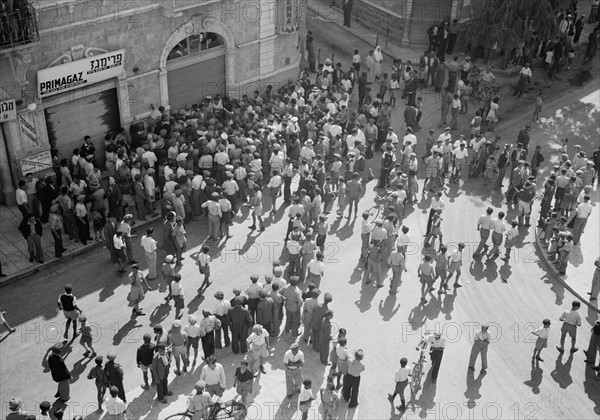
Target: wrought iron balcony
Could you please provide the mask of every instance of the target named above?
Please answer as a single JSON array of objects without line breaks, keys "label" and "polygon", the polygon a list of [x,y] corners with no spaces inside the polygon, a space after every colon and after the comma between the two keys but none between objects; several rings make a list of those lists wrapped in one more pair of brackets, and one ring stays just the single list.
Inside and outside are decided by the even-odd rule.
[{"label": "wrought iron balcony", "polygon": [[23,2],[16,8],[12,10],[8,10],[6,3],[2,2],[0,12],[0,50],[11,49],[20,46],[25,45],[39,41],[39,36],[38,27],[35,15],[35,11],[33,7]]}]

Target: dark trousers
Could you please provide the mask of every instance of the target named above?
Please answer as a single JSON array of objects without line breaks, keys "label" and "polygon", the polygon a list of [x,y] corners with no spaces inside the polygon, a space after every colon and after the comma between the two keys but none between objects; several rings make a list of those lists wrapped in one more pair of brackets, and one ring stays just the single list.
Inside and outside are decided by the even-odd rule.
[{"label": "dark trousers", "polygon": [[360,381],[360,376],[354,376],[347,373],[344,377],[343,384],[342,395],[345,400],[349,402],[349,407],[355,407],[358,403],[358,396]]},{"label": "dark trousers", "polygon": [[[113,383],[111,381],[111,386],[116,386],[118,389],[118,397],[122,399],[124,401],[122,402],[127,402],[125,393],[124,386],[122,380],[121,381]],[[166,380],[166,376],[167,376],[166,374],[165,378]]]},{"label": "dark trousers", "polygon": [[248,335],[247,332],[243,331],[242,329],[232,328],[232,332],[231,343],[233,353],[237,354],[242,353],[247,353],[247,344],[246,340]]},{"label": "dark trousers", "polygon": [[430,356],[432,364],[431,370],[432,372],[432,380],[437,380],[439,370],[441,362],[443,355],[443,349],[432,349],[431,353],[430,351]]},{"label": "dark trousers", "polygon": [[448,44],[446,49],[446,53],[450,55],[451,54],[452,54],[454,46],[455,46],[457,38],[457,34],[453,33],[450,33],[448,36]]},{"label": "dark trousers", "polygon": [[163,400],[168,393],[168,372],[167,370],[164,377],[157,380],[159,381],[156,385],[157,395],[157,399],[159,400]]},{"label": "dark trousers", "polygon": [[433,216],[434,215],[436,211],[432,208],[431,207],[429,214],[427,224],[426,235],[428,235],[430,234],[432,222]]},{"label": "dark trousers", "polygon": [[214,355],[215,351],[215,342],[214,331],[211,331],[206,333],[206,335],[201,338],[204,357],[205,358],[209,356]]},{"label": "dark trousers", "polygon": [[87,241],[89,238],[89,224],[85,221],[81,221],[80,218],[77,218],[77,224],[79,237],[82,243],[82,244],[87,245]]},{"label": "dark trousers", "polygon": [[64,252],[62,236],[62,230],[58,229],[60,230],[55,231],[51,231],[52,235],[54,239],[54,244],[55,256],[56,258],[60,258],[62,256],[62,252]]},{"label": "dark trousers", "polygon": [[223,316],[216,315],[216,318],[221,321],[221,328],[215,330],[216,335],[215,340],[215,344],[216,348],[222,348],[221,335],[223,335],[224,339],[225,347],[230,347],[229,324],[229,318],[227,315]]},{"label": "dark trousers", "polygon": [[28,210],[27,205],[23,204],[22,205],[18,205],[18,208],[21,213],[23,217],[23,219],[27,219],[29,215],[29,211]]},{"label": "dark trousers", "polygon": [[256,319],[256,313],[258,304],[260,301],[260,299],[259,298],[253,299],[255,298],[252,298],[248,299],[248,309],[252,317],[253,321],[257,320]]},{"label": "dark trousers", "polygon": [[283,178],[284,182],[284,202],[289,203],[291,200],[291,188],[292,178],[290,177],[285,177]]}]

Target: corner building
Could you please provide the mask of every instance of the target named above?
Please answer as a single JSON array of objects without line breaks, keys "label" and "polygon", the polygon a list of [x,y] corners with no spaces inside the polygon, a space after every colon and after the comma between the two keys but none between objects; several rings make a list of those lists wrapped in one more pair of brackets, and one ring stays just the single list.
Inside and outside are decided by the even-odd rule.
[{"label": "corner building", "polygon": [[150,115],[152,104],[170,109],[182,109],[187,104],[199,103],[206,95],[219,94],[237,98],[273,84],[273,88],[297,79],[304,50],[303,42],[306,31],[306,0],[88,0],[14,0],[13,8],[4,14],[0,36],[0,156],[2,201],[7,204],[14,203],[14,188],[26,172],[52,172],[51,149],[57,149],[64,158],[70,158],[73,149],[82,145],[84,135],[90,135],[96,147],[99,167],[104,165],[104,138],[107,133],[116,133],[121,127],[128,130],[132,122],[141,123]]}]

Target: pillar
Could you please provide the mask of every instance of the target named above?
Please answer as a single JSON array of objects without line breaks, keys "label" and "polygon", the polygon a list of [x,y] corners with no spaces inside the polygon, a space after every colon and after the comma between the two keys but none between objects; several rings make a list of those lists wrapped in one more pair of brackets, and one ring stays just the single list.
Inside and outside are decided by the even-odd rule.
[{"label": "pillar", "polygon": [[[2,202],[9,206],[14,206],[16,203],[15,190],[11,170],[11,166],[8,158],[7,143],[8,139],[4,135],[4,129],[0,126],[0,182],[1,186]],[[8,122],[4,124],[8,127]]]},{"label": "pillar", "polygon": [[410,27],[411,23],[412,15],[413,0],[406,0],[406,4],[405,23],[401,42],[401,46],[410,46]]}]

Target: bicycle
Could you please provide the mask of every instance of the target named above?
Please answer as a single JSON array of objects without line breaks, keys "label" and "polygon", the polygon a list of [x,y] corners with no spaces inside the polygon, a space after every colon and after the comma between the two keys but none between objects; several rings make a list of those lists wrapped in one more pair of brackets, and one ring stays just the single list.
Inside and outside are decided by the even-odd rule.
[{"label": "bicycle", "polygon": [[397,198],[394,193],[387,189],[383,190],[378,190],[374,200],[375,204],[371,208],[369,211],[369,216],[368,221],[373,222],[379,218],[384,217],[387,213],[387,208],[394,205],[394,202]]},{"label": "bicycle", "polygon": [[[212,407],[207,420],[223,420],[228,419],[241,420],[245,419],[247,412],[247,408],[241,403],[235,400],[231,400],[224,403],[217,402]],[[193,413],[188,411],[186,412],[174,414],[166,418],[165,420],[189,420],[193,418]]]},{"label": "bicycle", "polygon": [[417,362],[413,362],[414,367],[410,384],[411,394],[412,400],[416,399],[416,394],[421,388],[421,381],[424,374],[424,365],[427,363],[426,358],[427,341],[422,341],[415,349],[420,352],[419,358]]}]

